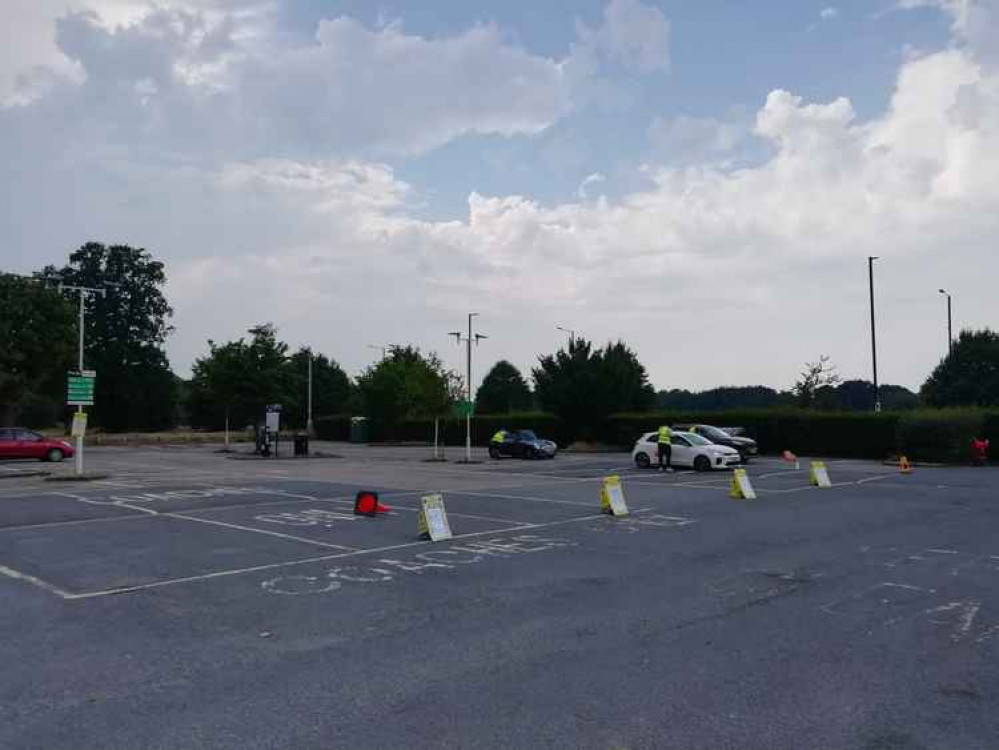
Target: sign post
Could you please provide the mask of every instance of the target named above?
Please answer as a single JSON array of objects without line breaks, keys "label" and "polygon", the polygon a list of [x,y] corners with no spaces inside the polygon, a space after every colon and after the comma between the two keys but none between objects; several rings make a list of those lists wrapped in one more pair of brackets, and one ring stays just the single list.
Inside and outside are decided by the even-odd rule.
[{"label": "sign post", "polygon": [[94,392],[96,377],[96,372],[92,370],[84,370],[82,368],[77,371],[71,371],[67,378],[67,406],[77,406],[77,411],[74,415],[72,429],[72,436],[76,439],[75,462],[75,475],[80,476],[83,472],[84,435],[86,431],[87,417],[84,407],[94,405]]}]

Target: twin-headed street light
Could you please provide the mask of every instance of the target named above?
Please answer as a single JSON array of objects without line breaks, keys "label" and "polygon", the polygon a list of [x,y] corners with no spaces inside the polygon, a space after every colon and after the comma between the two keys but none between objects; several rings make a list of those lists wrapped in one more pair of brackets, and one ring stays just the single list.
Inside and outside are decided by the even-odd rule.
[{"label": "twin-headed street light", "polygon": [[467,349],[466,394],[466,402],[465,406],[466,416],[466,462],[471,462],[471,411],[472,397],[471,393],[472,373],[472,343],[479,344],[480,341],[489,337],[484,334],[473,333],[472,326],[473,318],[479,316],[479,313],[468,313],[468,331],[466,337],[460,332],[450,332],[449,336],[454,336],[458,344],[465,342]]}]

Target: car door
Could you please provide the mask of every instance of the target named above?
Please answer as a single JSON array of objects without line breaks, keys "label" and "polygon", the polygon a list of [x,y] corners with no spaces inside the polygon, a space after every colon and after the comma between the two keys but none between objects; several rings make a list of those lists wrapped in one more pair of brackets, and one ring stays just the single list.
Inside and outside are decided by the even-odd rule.
[{"label": "car door", "polygon": [[674,434],[671,441],[672,447],[672,456],[671,461],[674,465],[685,466],[693,466],[694,448],[687,439],[680,435]]},{"label": "car door", "polygon": [[43,459],[46,449],[42,436],[37,433],[27,430],[17,430],[18,457]]},{"label": "car door", "polygon": [[15,430],[4,428],[0,430],[0,458],[12,458],[17,457],[18,445]]},{"label": "car door", "polygon": [[505,433],[503,442],[500,444],[499,449],[500,454],[504,456],[516,456],[519,439],[519,434],[515,432],[508,432]]}]

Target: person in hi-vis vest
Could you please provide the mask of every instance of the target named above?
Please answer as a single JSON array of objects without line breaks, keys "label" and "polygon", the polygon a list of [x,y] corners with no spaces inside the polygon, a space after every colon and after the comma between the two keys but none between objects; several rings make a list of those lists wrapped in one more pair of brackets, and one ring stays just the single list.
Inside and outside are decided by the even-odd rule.
[{"label": "person in hi-vis vest", "polygon": [[671,429],[667,426],[661,426],[658,431],[658,449],[659,471],[665,471],[672,472],[671,461],[671,442],[672,434]]}]

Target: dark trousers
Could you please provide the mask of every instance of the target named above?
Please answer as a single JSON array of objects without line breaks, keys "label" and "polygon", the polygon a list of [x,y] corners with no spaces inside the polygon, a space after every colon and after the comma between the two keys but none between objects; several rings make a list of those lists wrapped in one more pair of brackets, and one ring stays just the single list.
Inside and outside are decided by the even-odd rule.
[{"label": "dark trousers", "polygon": [[661,443],[658,446],[658,455],[659,467],[671,468],[671,444]]}]

